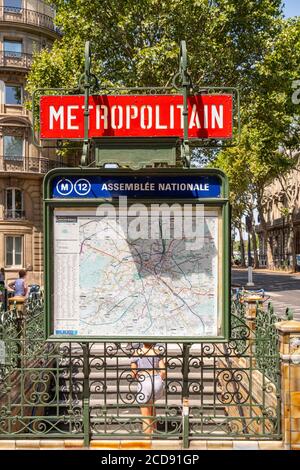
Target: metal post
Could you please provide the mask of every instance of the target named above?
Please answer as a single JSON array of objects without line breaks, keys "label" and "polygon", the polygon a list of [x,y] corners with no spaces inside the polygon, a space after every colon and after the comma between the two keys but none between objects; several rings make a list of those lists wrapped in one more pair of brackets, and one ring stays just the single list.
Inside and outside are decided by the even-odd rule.
[{"label": "metal post", "polygon": [[250,286],[254,286],[253,279],[253,272],[251,254],[251,238],[252,222],[251,218],[248,216],[246,216],[246,226],[248,234],[248,279],[247,286],[252,287]]},{"label": "metal post", "polygon": [[182,155],[188,167],[190,166],[190,154],[188,134],[188,98],[190,83],[190,78],[187,71],[187,55],[186,42],[181,40],[180,47],[180,56],[179,71],[181,78],[182,82],[183,104],[183,113],[182,111],[183,118],[184,134],[182,148]]},{"label": "metal post", "polygon": [[283,224],[282,241],[282,247],[283,261],[284,266],[285,264],[285,258],[286,260],[285,255],[285,216],[283,213]]},{"label": "metal post", "polygon": [[254,286],[253,279],[253,272],[251,254],[251,244],[250,233],[248,233],[248,279],[247,286]]},{"label": "metal post", "polygon": [[89,447],[90,439],[90,402],[89,397],[90,399],[89,380],[90,371],[89,358],[89,343],[82,344],[83,354],[83,376],[84,374],[83,383],[83,420],[84,442],[84,447]]},{"label": "metal post", "polygon": [[188,380],[189,368],[189,356],[191,344],[183,344],[183,352],[182,373],[183,377],[182,398],[182,414],[183,444],[183,448],[189,448],[189,384]]},{"label": "metal post", "polygon": [[85,45],[85,62],[84,85],[84,93],[85,97],[84,102],[84,135],[83,150],[81,160],[81,165],[86,166],[89,153],[90,146],[89,137],[89,120],[90,114],[89,107],[90,85],[91,87],[90,80],[90,68],[91,62],[90,43],[88,40]]}]

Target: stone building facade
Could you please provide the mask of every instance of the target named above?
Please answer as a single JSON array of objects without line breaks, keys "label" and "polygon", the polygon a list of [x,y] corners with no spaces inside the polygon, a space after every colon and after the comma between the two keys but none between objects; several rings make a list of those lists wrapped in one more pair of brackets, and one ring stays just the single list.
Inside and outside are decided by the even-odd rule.
[{"label": "stone building facade", "polygon": [[15,279],[21,267],[28,270],[28,282],[42,284],[42,244],[43,240],[42,221],[42,182],[44,174],[50,169],[61,164],[53,149],[44,149],[40,151],[33,143],[31,127],[31,114],[24,105],[26,98],[25,84],[27,75],[31,65],[34,51],[38,51],[44,48],[50,48],[54,40],[61,37],[53,21],[55,11],[47,4],[38,0],[0,0],[0,7],[0,193],[0,266],[5,268],[7,281]]},{"label": "stone building facade", "polygon": [[300,166],[281,178],[276,180],[266,188],[263,200],[263,213],[264,221],[260,220],[260,224],[257,228],[257,232],[259,237],[259,260],[262,267],[287,269],[294,268],[293,263],[293,258],[296,258],[296,270],[297,268],[297,258],[300,263]]}]

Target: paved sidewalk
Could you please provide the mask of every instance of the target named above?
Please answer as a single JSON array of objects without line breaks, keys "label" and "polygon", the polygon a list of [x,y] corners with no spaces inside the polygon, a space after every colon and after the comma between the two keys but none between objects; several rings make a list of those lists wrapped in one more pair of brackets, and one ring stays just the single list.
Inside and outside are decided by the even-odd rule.
[{"label": "paved sidewalk", "polygon": [[[195,450],[284,450],[282,441],[237,441],[227,440],[191,441],[189,449],[182,449],[182,440],[167,441],[165,440],[143,441],[107,440],[96,440],[91,442],[89,450],[118,450],[122,451],[129,450],[172,450],[176,451],[181,450],[191,451]],[[83,440],[40,440],[14,440],[0,441],[0,451],[3,450],[84,450]]]}]

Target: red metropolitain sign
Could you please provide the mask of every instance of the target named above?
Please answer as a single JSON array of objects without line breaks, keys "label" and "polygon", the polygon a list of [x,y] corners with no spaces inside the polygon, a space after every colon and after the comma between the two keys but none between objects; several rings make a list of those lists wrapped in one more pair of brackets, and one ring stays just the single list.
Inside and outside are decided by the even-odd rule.
[{"label": "red metropolitain sign", "polygon": [[[183,138],[183,95],[96,95],[90,97],[89,102],[90,109],[89,128],[89,138],[114,137],[176,137]],[[188,120],[189,128],[188,133],[189,139],[206,138],[223,139],[232,138],[232,95],[226,94],[219,95],[197,95],[188,97]],[[45,139],[84,139],[84,95],[73,95],[71,96],[42,96],[40,100],[40,138]]]}]

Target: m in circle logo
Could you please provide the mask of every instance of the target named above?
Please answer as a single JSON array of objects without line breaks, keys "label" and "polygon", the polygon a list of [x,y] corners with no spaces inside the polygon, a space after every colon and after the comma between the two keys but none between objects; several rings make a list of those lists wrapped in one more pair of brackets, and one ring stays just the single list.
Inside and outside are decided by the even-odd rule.
[{"label": "m in circle logo", "polygon": [[73,183],[68,179],[60,179],[56,185],[56,189],[59,195],[60,194],[62,196],[66,196],[72,193],[73,189]]}]

